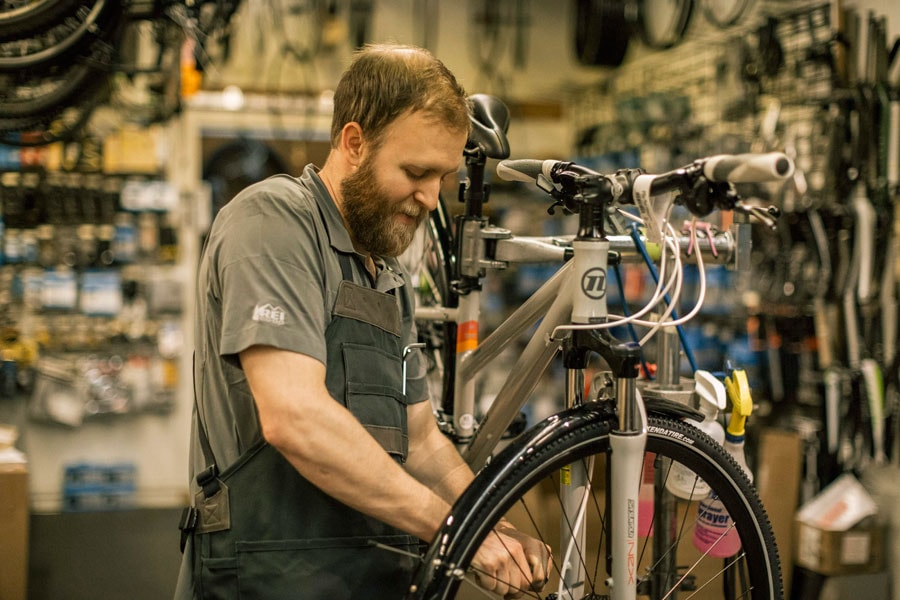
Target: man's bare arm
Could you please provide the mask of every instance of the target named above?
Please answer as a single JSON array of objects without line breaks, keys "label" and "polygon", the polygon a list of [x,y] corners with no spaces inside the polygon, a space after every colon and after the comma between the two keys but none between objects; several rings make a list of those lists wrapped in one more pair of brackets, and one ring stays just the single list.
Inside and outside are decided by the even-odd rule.
[{"label": "man's bare arm", "polygon": [[325,365],[311,357],[266,346],[255,346],[240,353],[240,359],[257,406],[263,435],[305,478],[329,495],[357,510],[425,540],[431,540],[449,510],[449,503],[413,477],[388,455],[346,408],[331,398],[325,386]]},{"label": "man's bare arm", "polygon": [[448,503],[452,504],[471,482],[473,478],[473,473],[452,443],[439,429],[429,402],[422,402],[408,406],[407,413],[409,436],[409,456],[405,466],[408,472],[436,493]]}]

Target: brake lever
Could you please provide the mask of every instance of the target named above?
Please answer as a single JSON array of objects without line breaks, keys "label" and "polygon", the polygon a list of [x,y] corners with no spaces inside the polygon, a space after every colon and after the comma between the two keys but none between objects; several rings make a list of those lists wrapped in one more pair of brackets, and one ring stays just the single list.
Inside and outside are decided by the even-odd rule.
[{"label": "brake lever", "polygon": [[744,204],[740,202],[736,202],[732,209],[748,216],[755,217],[768,227],[773,230],[777,228],[777,220],[781,214],[780,208],[773,206],[764,207]]}]

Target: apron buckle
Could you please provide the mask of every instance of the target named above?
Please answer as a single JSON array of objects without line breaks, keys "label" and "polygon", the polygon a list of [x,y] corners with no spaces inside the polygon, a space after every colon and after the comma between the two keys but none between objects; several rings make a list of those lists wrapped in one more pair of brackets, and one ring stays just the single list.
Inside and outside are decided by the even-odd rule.
[{"label": "apron buckle", "polygon": [[188,538],[197,526],[199,519],[199,510],[190,506],[184,508],[181,515],[178,527],[181,532],[180,543],[180,549],[183,554],[186,544]]},{"label": "apron buckle", "polygon": [[220,486],[217,476],[218,476],[218,471],[217,466],[214,464],[195,476],[199,486],[202,488],[204,496],[208,498],[214,495],[219,490]]}]

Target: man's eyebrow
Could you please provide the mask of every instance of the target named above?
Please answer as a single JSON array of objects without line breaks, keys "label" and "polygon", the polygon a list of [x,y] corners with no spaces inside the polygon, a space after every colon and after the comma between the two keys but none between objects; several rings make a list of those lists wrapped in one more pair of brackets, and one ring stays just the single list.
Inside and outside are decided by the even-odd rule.
[{"label": "man's eyebrow", "polygon": [[[440,173],[440,167],[428,166],[412,163],[402,164],[403,168],[418,170],[422,171],[425,174]],[[457,173],[461,170],[458,163],[456,166],[440,174],[442,177]]]}]

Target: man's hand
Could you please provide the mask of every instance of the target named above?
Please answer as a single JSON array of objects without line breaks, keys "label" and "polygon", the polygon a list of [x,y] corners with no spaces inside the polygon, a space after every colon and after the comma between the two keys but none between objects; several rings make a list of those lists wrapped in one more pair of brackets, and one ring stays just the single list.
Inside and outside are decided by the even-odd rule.
[{"label": "man's hand", "polygon": [[540,591],[548,579],[551,566],[551,555],[549,546],[516,530],[512,525],[504,521],[489,533],[472,562],[478,584],[487,590],[508,598],[519,598],[528,590]]}]

